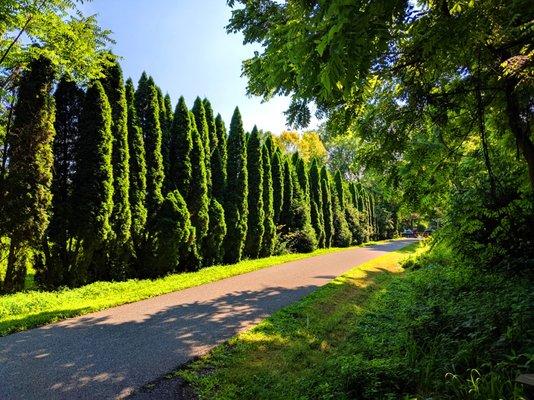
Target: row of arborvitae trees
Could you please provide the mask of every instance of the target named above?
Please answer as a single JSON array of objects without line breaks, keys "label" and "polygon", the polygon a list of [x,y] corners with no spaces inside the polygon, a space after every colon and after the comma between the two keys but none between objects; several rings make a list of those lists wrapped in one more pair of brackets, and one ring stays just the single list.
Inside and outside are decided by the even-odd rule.
[{"label": "row of arborvitae trees", "polygon": [[54,72],[49,61],[39,58],[22,77],[8,142],[6,179],[1,180],[2,214],[0,237],[8,238],[10,248],[2,291],[11,292],[23,288],[27,264],[34,263],[37,272],[36,279],[43,287],[76,286],[99,280],[123,280],[131,277],[154,278],[172,272],[194,270],[204,266],[266,256],[285,251],[309,252],[318,247],[345,246],[361,243],[372,237],[385,237],[393,234],[386,218],[379,218],[374,195],[357,184],[346,182],[338,171],[334,176],[317,160],[305,161],[297,154],[284,154],[269,134],[260,133],[255,127],[250,134],[244,132],[239,109],[235,109],[228,136],[221,115],[215,117],[209,100],[197,98],[190,111],[182,96],[173,110],[170,97],[164,96],[151,77],[143,73],[136,90],[131,80],[124,83],[120,67],[116,62],[104,72],[105,78],[90,83],[85,91],[64,76],[57,82],[53,96]]}]

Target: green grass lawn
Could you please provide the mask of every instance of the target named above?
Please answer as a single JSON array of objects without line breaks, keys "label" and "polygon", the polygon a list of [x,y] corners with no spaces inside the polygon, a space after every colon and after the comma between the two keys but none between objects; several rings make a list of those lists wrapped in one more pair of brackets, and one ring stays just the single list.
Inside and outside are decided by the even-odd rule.
[{"label": "green grass lawn", "polygon": [[[516,374],[530,370],[534,362],[532,317],[528,317],[528,306],[534,299],[528,279],[521,278],[513,279],[451,263],[451,255],[437,252],[430,257],[424,254],[425,246],[414,245],[373,260],[354,269],[296,303],[277,312],[254,328],[239,335],[174,374],[184,379],[201,399],[226,400],[387,399],[522,399],[521,390],[514,382]],[[404,271],[400,262],[409,254],[407,264],[418,269]]]},{"label": "green grass lawn", "polygon": [[47,292],[34,290],[30,290],[10,295],[0,296],[0,336],[38,326],[63,319],[96,311],[200,285],[279,264],[348,249],[332,248],[328,249],[320,249],[308,254],[289,254],[253,260],[247,260],[231,265],[209,267],[196,272],[169,275],[163,278],[152,280],[130,280],[123,282],[99,282],[78,288]]}]

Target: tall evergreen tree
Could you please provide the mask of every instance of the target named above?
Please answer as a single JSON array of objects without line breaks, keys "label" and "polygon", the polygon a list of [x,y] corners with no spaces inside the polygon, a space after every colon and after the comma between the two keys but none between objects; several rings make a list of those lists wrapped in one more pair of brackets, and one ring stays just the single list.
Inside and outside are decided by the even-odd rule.
[{"label": "tall evergreen tree", "polygon": [[292,205],[294,193],[294,181],[293,176],[292,165],[288,158],[286,157],[283,163],[283,198],[279,221],[279,224],[283,226],[282,232],[286,233],[288,232],[291,222],[292,214]]},{"label": "tall evergreen tree", "polygon": [[296,172],[300,188],[305,199],[308,201],[310,197],[310,193],[308,175],[307,168],[305,163],[303,159],[299,157],[296,163]]},{"label": "tall evergreen tree", "polygon": [[88,88],[85,99],[80,121],[80,138],[77,149],[77,167],[74,186],[75,190],[75,212],[77,220],[77,236],[83,250],[83,258],[78,268],[76,284],[86,283],[88,279],[92,280],[108,278],[106,268],[106,261],[102,253],[104,244],[112,231],[110,220],[113,209],[113,171],[111,162],[113,138],[111,132],[111,109],[102,84],[96,81]]},{"label": "tall evergreen tree", "polygon": [[54,72],[50,61],[42,57],[31,63],[28,71],[23,74],[18,94],[8,153],[9,163],[9,171],[6,182],[7,192],[5,200],[5,207],[10,246],[6,271],[2,288],[4,292],[11,292],[23,288],[27,261],[32,256],[30,248],[39,245],[48,224],[48,210],[52,199],[51,188],[53,159],[52,144],[54,137],[54,103],[50,93]]},{"label": "tall evergreen tree", "polygon": [[276,225],[280,224],[280,215],[281,215],[284,202],[284,167],[280,151],[276,150],[273,154],[271,164],[272,175],[273,185],[273,201],[274,219]]},{"label": "tall evergreen tree", "polygon": [[147,171],[147,188],[146,205],[149,217],[154,216],[157,209],[163,200],[162,187],[164,176],[163,163],[163,159],[161,151],[162,135],[160,120],[158,94],[156,87],[152,78],[147,78],[146,73],[143,72],[138,87],[135,98],[138,115],[143,133]]},{"label": "tall evergreen tree", "polygon": [[222,262],[222,246],[227,230],[225,220],[224,210],[221,204],[213,197],[210,202],[209,211],[209,234],[205,236],[204,245],[204,265],[215,265]]},{"label": "tall evergreen tree", "polygon": [[[186,200],[191,216],[191,221],[196,230],[196,237],[199,253],[199,255],[202,255],[201,243],[208,232],[209,218],[209,200],[206,173],[205,155],[202,138],[194,122],[193,121],[191,135],[192,139],[191,162],[192,169],[190,189]],[[195,121],[194,115],[190,111],[190,120]]]},{"label": "tall evergreen tree", "polygon": [[126,279],[127,254],[131,251],[125,247],[130,240],[131,220],[131,212],[129,198],[129,168],[128,127],[127,120],[128,112],[122,70],[118,62],[113,62],[104,72],[105,77],[101,81],[111,107],[111,131],[113,140],[112,151],[113,183],[113,211],[110,219],[113,235],[110,251],[117,253],[110,255],[112,262],[112,279]]},{"label": "tall evergreen tree", "polygon": [[167,185],[165,184],[167,177],[169,169],[169,159],[170,137],[170,123],[172,114],[170,115],[168,114],[168,110],[163,93],[160,87],[156,85],[157,96],[158,100],[159,120],[161,132],[161,150],[163,167],[164,179],[164,190]]},{"label": "tall evergreen tree", "polygon": [[128,79],[126,83],[126,98],[128,115],[127,119],[128,133],[128,148],[130,153],[129,162],[129,199],[132,218],[131,234],[135,248],[139,247],[147,219],[146,198],[147,183],[146,178],[147,173],[146,166],[144,140],[135,105],[135,90],[132,80]]},{"label": "tall evergreen tree", "polygon": [[193,146],[193,139],[192,135],[193,127],[189,111],[182,95],[179,100],[175,110],[171,130],[169,161],[170,160],[168,183],[168,191],[178,189],[182,193],[187,202],[189,198],[191,185],[192,175],[191,153]]},{"label": "tall evergreen tree", "polygon": [[198,96],[195,100],[192,110],[196,124],[197,129],[200,135],[202,144],[204,151],[205,156],[204,159],[206,175],[206,180],[208,189],[208,193],[212,194],[211,193],[211,148],[209,127],[205,109],[203,101]]},{"label": "tall evergreen tree", "polygon": [[311,164],[309,172],[310,180],[309,178],[310,190],[311,212],[312,225],[316,233],[318,240],[318,244],[321,248],[325,247],[325,233],[323,211],[323,200],[321,180],[317,159],[314,159]]},{"label": "tall evergreen tree", "polygon": [[265,217],[263,199],[263,169],[262,146],[259,137],[257,127],[254,126],[247,144],[247,151],[248,191],[248,220],[247,235],[245,245],[245,254],[251,258],[257,258],[261,249],[264,230],[264,221]]},{"label": "tall evergreen tree", "polygon": [[358,207],[358,193],[357,189],[356,184],[355,182],[350,182],[349,185],[349,190],[350,194],[351,202],[354,208],[357,209]]},{"label": "tall evergreen tree", "polygon": [[227,169],[227,134],[224,122],[220,114],[218,114],[215,120],[215,129],[217,136],[217,146],[213,149],[211,166],[212,170],[212,195],[221,203],[223,202],[223,198],[226,186],[227,174],[226,167]]},{"label": "tall evergreen tree", "polygon": [[335,173],[334,179],[335,191],[337,198],[338,205],[341,210],[345,210],[345,197],[344,190],[343,179],[339,170]]},{"label": "tall evergreen tree", "polygon": [[79,139],[79,122],[85,93],[76,84],[65,77],[61,77],[54,95],[56,110],[54,127],[56,132],[53,145],[54,164],[52,186],[52,206],[49,226],[47,232],[50,243],[50,247],[45,246],[46,262],[43,269],[36,272],[36,278],[42,286],[53,287],[70,284],[68,276],[74,260],[72,258],[73,231],[76,222],[73,213],[73,181],[76,168],[75,161],[75,154],[76,144]]},{"label": "tall evergreen tree", "polygon": [[218,140],[217,128],[214,114],[212,106],[210,102],[206,97],[202,101],[204,107],[207,125],[208,126],[209,148],[211,153],[210,157],[213,161],[213,153],[214,149],[218,147]]},{"label": "tall evergreen tree", "polygon": [[331,193],[330,188],[330,181],[328,171],[324,165],[321,170],[321,187],[323,215],[325,235],[325,247],[331,247],[334,232],[333,221],[333,205]]},{"label": "tall evergreen tree", "polygon": [[247,230],[248,204],[247,154],[246,150],[245,133],[243,127],[241,115],[238,108],[236,107],[231,121],[227,147],[228,160],[227,167],[227,188],[225,196],[225,210],[227,229],[227,234],[224,246],[224,260],[228,263],[233,263],[241,260]]},{"label": "tall evergreen tree", "polygon": [[262,243],[262,247],[260,253],[261,256],[266,257],[272,255],[276,239],[276,226],[274,220],[273,195],[273,187],[270,154],[268,147],[264,144],[262,151],[263,184],[263,195],[264,217],[264,230]]}]

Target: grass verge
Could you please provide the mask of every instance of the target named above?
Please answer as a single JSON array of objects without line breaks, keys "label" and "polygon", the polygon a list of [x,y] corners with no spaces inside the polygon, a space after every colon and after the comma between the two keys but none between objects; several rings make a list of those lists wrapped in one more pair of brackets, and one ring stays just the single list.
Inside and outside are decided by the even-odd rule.
[{"label": "grass verge", "polygon": [[320,249],[308,254],[289,254],[253,260],[247,260],[231,265],[209,267],[195,272],[169,275],[163,278],[152,280],[130,280],[123,282],[98,282],[78,288],[46,292],[33,290],[9,295],[0,296],[0,336],[24,330],[70,317],[77,316],[136,301],[212,282],[234,276],[288,262],[349,249],[331,248],[329,249]]},{"label": "grass verge", "polygon": [[[281,310],[252,329],[239,335],[175,374],[192,386],[200,399],[226,400],[251,399],[287,400],[324,399],[499,399],[523,399],[521,389],[513,382],[518,373],[528,371],[534,362],[533,342],[534,334],[532,314],[528,311],[534,300],[529,279],[485,272],[461,264],[445,249],[435,249],[429,254],[414,246],[373,260],[356,268],[297,303]],[[412,255],[407,263],[412,268],[404,273],[400,263],[408,252]]]}]

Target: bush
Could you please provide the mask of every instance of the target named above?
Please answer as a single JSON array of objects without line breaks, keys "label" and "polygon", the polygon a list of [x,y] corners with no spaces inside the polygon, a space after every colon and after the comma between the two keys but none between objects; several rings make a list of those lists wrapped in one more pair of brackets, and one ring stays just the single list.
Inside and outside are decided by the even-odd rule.
[{"label": "bush", "polygon": [[520,271],[532,269],[534,265],[534,195],[521,195],[516,188],[509,187],[502,190],[496,199],[492,198],[484,191],[475,189],[476,195],[470,191],[455,194],[452,199],[453,203],[449,216],[449,222],[440,234],[455,250],[465,261],[477,264],[484,268]]},{"label": "bush", "polygon": [[520,399],[521,390],[514,381],[516,376],[529,370],[534,352],[534,319],[529,309],[534,299],[529,278],[520,276],[512,277],[499,273],[489,272],[468,266],[452,256],[451,250],[439,243],[431,252],[410,260],[409,264],[417,269],[406,274],[404,278],[392,280],[384,290],[376,292],[351,335],[343,354],[350,356],[336,357],[331,371],[341,371],[338,383],[353,398],[369,399],[384,398],[456,398],[481,400],[491,398]]},{"label": "bush", "polygon": [[313,251],[317,248],[317,242],[313,228],[310,225],[307,229],[297,230],[299,231],[290,232],[284,236],[284,240],[286,241],[287,245],[291,252],[304,253],[309,253]]}]

